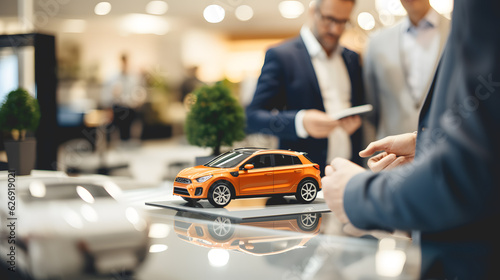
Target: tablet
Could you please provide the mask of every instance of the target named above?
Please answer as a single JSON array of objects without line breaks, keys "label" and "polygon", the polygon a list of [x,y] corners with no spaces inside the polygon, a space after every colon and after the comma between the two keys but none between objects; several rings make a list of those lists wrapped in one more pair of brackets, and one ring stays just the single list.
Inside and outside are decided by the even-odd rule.
[{"label": "tablet", "polygon": [[337,120],[350,116],[359,115],[367,113],[373,110],[373,106],[369,104],[365,104],[367,105],[362,105],[349,108],[336,113],[331,115],[333,119]]}]

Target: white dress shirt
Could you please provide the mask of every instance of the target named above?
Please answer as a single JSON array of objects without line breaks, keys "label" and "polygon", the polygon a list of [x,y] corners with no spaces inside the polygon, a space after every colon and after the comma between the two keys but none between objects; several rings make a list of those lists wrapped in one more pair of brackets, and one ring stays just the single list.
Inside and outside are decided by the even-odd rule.
[{"label": "white dress shirt", "polygon": [[410,91],[411,96],[417,107],[420,105],[426,93],[426,88],[431,77],[434,73],[435,62],[438,58],[440,42],[440,35],[438,27],[439,21],[439,14],[431,8],[424,18],[415,26],[411,22],[407,16],[402,25],[402,35],[401,48],[402,61],[405,71],[405,75]]},{"label": "white dress shirt", "polygon": [[[304,26],[301,30],[300,34],[305,44],[307,50],[311,58],[322,96],[326,113],[331,115],[344,109],[351,107],[351,91],[350,80],[348,72],[342,56],[343,47],[338,47],[329,58],[326,53],[309,28]],[[351,156],[351,145],[350,136],[340,127],[338,127],[331,132],[328,138],[328,145],[327,164],[335,157],[341,157],[349,159]],[[307,138],[308,134],[303,125],[303,119],[305,111],[301,109],[296,116],[295,121],[295,125],[298,137]]]}]

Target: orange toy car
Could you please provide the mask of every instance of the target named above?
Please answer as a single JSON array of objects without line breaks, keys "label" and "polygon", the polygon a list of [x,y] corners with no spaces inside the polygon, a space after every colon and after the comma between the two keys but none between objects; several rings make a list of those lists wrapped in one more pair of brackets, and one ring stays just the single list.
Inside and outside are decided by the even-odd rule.
[{"label": "orange toy car", "polygon": [[319,165],[310,161],[305,153],[285,150],[254,148],[238,148],[220,155],[204,165],[184,169],[175,177],[173,194],[183,197],[187,201],[196,201],[200,199],[207,199],[214,207],[225,207],[232,199],[262,196],[276,196],[295,195],[298,201],[302,203],[309,203],[315,200],[317,194],[321,189],[321,182]]}]

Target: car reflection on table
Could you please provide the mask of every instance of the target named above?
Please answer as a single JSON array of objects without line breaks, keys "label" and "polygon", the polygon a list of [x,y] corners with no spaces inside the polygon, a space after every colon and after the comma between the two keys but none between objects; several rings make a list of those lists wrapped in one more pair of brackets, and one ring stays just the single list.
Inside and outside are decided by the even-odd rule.
[{"label": "car reflection on table", "polygon": [[[68,279],[81,275],[102,275],[116,273],[130,273],[142,262],[147,253],[149,225],[149,220],[143,209],[132,207],[116,199],[121,191],[117,185],[109,181],[97,180],[87,180],[69,177],[55,178],[39,178],[17,177],[15,189],[15,216],[17,225],[15,229],[16,263],[17,268],[35,279],[59,278]],[[0,218],[4,221],[10,216],[6,206],[0,209]],[[13,233],[6,230],[5,226],[0,231],[3,240]],[[0,195],[1,205],[7,205],[8,196]],[[2,183],[0,189],[6,190],[7,186]],[[8,242],[2,242],[1,247]]]},{"label": "car reflection on table", "polygon": [[[245,220],[237,224],[230,218],[221,216],[208,216],[200,214],[188,212],[178,211],[174,219],[174,231],[179,238],[193,244],[204,247],[239,251],[253,255],[265,256],[283,253],[294,249],[303,247],[308,241],[319,233],[321,222],[321,213],[308,213],[275,217],[253,219],[249,221]],[[251,225],[255,230],[250,227],[246,227]]]}]

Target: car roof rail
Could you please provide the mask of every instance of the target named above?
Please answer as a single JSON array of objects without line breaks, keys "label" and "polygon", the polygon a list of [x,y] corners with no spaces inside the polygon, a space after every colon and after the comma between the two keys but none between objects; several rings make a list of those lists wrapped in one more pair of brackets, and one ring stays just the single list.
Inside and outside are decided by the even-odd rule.
[{"label": "car roof rail", "polygon": [[244,147],[240,148],[236,148],[232,150],[234,151],[237,151],[245,153],[252,153],[252,154],[261,150],[270,150],[269,148],[253,147]]},{"label": "car roof rail", "polygon": [[292,151],[302,155],[307,155],[308,153],[307,152],[297,151],[290,149],[288,149],[288,151]]},{"label": "car roof rail", "polygon": [[249,149],[255,149],[264,150],[268,150],[271,148],[256,147],[243,147],[239,148],[232,149],[234,150]]}]

